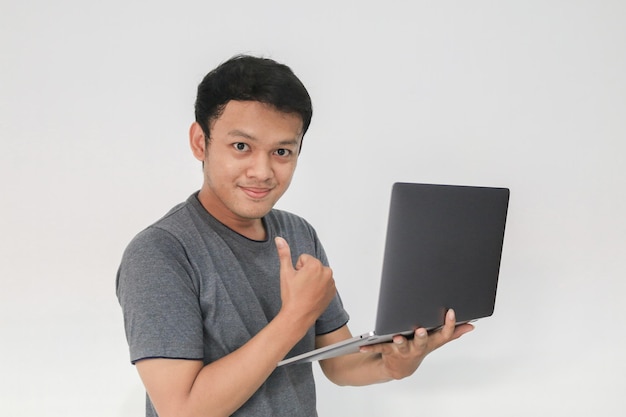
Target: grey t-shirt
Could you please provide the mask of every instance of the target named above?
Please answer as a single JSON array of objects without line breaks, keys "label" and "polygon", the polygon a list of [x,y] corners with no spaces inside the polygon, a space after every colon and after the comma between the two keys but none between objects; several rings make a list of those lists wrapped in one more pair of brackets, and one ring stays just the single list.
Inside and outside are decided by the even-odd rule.
[{"label": "grey t-shirt", "polygon": [[[274,241],[276,235],[285,238],[290,246],[294,264],[300,254],[309,254],[328,264],[324,251],[313,228],[302,218],[274,208],[263,220],[267,233],[267,241],[254,241],[240,235],[220,223],[203,208],[195,193],[160,220],[137,235],[126,249],[118,272],[116,285],[118,298],[122,307],[132,363],[147,358],[173,358],[201,360],[208,364],[232,352],[243,345],[271,321],[281,308],[278,257]],[[255,394],[233,415],[240,416],[316,416],[315,389],[311,364],[278,367]],[[296,355],[314,348],[315,336],[333,331],[347,323],[348,316],[337,295],[327,309],[288,356]],[[146,416],[157,416],[148,398]]]}]

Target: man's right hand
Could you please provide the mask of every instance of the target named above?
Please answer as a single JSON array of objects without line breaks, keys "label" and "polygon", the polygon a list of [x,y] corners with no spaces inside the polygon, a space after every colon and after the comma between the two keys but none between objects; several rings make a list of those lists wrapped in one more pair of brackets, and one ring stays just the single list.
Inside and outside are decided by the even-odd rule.
[{"label": "man's right hand", "polygon": [[336,290],[331,268],[325,266],[316,258],[307,254],[300,255],[294,267],[289,246],[283,238],[277,237],[275,241],[280,262],[280,279],[282,306],[281,310],[287,313],[296,320],[301,319],[310,327],[323,312],[336,294]]}]

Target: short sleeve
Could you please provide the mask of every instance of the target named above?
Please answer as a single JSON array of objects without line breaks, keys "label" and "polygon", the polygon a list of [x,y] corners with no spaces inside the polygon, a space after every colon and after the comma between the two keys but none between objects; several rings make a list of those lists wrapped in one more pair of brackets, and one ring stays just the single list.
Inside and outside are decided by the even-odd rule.
[{"label": "short sleeve", "polygon": [[198,285],[194,283],[192,269],[184,248],[178,240],[168,232],[152,226],[140,233],[129,245],[123,255],[116,279],[116,292],[123,312],[126,335],[130,350],[130,358],[132,363],[142,359],[150,358],[203,359],[203,342],[202,315],[198,299]]},{"label": "short sleeve", "polygon": [[337,293],[325,311],[317,320],[315,326],[315,332],[316,336],[330,333],[346,325],[349,320],[349,316],[343,306],[339,293]]}]

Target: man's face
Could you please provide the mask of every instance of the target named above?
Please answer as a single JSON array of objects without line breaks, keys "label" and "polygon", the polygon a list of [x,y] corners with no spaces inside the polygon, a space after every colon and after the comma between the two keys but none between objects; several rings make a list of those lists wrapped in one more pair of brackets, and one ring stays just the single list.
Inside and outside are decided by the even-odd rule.
[{"label": "man's face", "polygon": [[210,129],[211,137],[206,147],[201,127],[195,122],[190,131],[192,149],[196,158],[204,162],[204,183],[199,196],[201,202],[210,213],[223,223],[236,231],[254,224],[260,224],[260,219],[267,214],[289,186],[297,163],[298,152],[302,138],[302,121],[299,115],[280,112],[270,106],[255,101],[229,101],[219,119],[214,121]]}]

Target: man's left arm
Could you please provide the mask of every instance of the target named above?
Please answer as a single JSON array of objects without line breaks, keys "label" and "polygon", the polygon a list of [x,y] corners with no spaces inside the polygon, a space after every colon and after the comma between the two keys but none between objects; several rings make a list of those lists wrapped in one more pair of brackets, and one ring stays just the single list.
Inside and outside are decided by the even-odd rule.
[{"label": "man's left arm", "polygon": [[[395,336],[392,342],[373,345],[362,347],[359,353],[341,356],[320,361],[320,365],[327,378],[338,385],[350,385],[355,386],[366,385],[404,378],[413,374],[427,355],[447,343],[460,337],[474,328],[471,324],[456,325],[454,311],[450,309],[446,315],[444,326],[440,329],[430,334],[423,328],[417,329],[413,339],[408,339],[400,335]],[[316,347],[323,347],[352,337],[350,331],[346,325],[333,332],[316,337]]]}]

